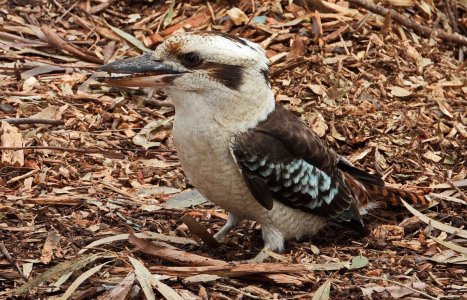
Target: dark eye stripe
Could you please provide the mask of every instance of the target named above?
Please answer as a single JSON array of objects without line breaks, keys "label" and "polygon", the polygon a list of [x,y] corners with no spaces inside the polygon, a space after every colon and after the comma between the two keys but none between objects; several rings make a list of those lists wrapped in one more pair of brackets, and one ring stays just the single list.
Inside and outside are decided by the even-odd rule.
[{"label": "dark eye stripe", "polygon": [[212,77],[226,86],[230,88],[238,91],[240,87],[243,83],[244,76],[243,75],[244,69],[242,66],[232,65],[213,62],[205,61],[196,68],[201,69],[207,70]]}]

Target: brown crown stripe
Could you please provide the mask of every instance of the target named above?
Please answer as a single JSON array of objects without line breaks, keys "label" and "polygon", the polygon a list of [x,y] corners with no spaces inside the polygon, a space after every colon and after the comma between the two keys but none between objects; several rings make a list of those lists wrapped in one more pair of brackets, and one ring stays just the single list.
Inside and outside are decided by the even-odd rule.
[{"label": "brown crown stripe", "polygon": [[180,42],[174,41],[167,45],[168,52],[174,56],[174,57],[179,58],[180,58],[181,54],[182,46]]}]

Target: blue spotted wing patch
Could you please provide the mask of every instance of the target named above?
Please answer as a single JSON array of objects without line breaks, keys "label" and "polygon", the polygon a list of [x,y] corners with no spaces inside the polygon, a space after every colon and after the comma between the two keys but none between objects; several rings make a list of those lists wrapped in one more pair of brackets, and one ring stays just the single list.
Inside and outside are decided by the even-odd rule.
[{"label": "blue spotted wing patch", "polygon": [[260,157],[257,155],[249,155],[241,157],[238,162],[243,166],[243,175],[250,179],[257,178],[261,178],[275,197],[282,199],[294,207],[300,207],[312,210],[323,206],[323,204],[330,205],[332,201],[336,196],[338,192],[338,182],[334,181],[332,177],[320,170],[303,159],[296,158],[289,161],[275,161],[270,160],[266,157]]}]

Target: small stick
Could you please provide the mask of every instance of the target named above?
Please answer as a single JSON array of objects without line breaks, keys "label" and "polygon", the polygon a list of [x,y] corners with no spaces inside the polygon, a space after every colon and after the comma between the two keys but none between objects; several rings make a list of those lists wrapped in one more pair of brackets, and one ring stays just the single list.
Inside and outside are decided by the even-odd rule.
[{"label": "small stick", "polygon": [[463,200],[467,201],[467,197],[462,190],[453,183],[452,180],[448,179],[448,183],[460,194],[461,198],[463,198]]},{"label": "small stick", "polygon": [[20,268],[18,264],[14,261],[10,254],[2,242],[0,242],[0,251],[7,259],[17,270],[20,275],[26,280],[28,279],[23,273]]},{"label": "small stick", "polygon": [[447,13],[452,24],[452,28],[454,32],[459,32],[457,24],[456,18],[453,13],[450,2],[449,0],[445,0],[445,4],[447,12]]},{"label": "small stick", "polygon": [[390,15],[394,21],[406,27],[411,29],[415,32],[423,36],[428,37],[432,36],[434,34],[443,40],[456,43],[462,45],[467,46],[467,38],[461,35],[456,33],[452,34],[447,32],[440,29],[434,29],[427,26],[421,25],[399,13],[391,9],[388,9],[368,2],[364,0],[349,0],[349,2],[366,9],[370,11],[379,15],[384,16]]},{"label": "small stick", "polygon": [[51,27],[44,24],[41,28],[43,32],[46,36],[50,45],[66,51],[80,58],[94,63],[103,64],[103,61],[99,58],[95,56],[92,56],[83,52],[66,41],[62,39],[59,35],[52,31]]},{"label": "small stick", "polygon": [[0,123],[2,121],[6,122],[10,124],[18,125],[25,124],[37,124],[56,125],[63,125],[64,121],[63,120],[45,119],[23,118],[6,118],[4,119],[0,119]]},{"label": "small stick", "polygon": [[[116,152],[103,149],[95,148],[70,148],[66,147],[46,146],[26,146],[22,147],[0,147],[0,151],[5,150],[45,150],[64,151],[76,153],[88,154],[93,153],[97,153],[105,155],[114,158],[124,158],[124,155]],[[114,149],[117,150],[119,149]]]},{"label": "small stick", "polygon": [[111,158],[123,159],[126,156],[123,154],[114,151],[120,151],[143,152],[153,152],[172,153],[176,151],[174,150],[150,149],[128,148],[75,148],[52,146],[25,146],[21,147],[0,147],[0,151],[5,150],[41,150],[64,151],[85,154],[98,153]]},{"label": "small stick", "polygon": [[90,11],[88,12],[92,15],[97,14],[106,9],[116,0],[108,0],[106,1],[101,3],[95,6],[91,7]]},{"label": "small stick", "polygon": [[136,237],[134,234],[130,234],[128,241],[137,247],[139,251],[169,262],[174,263],[179,265],[196,266],[228,265],[227,262],[202,256],[181,250],[170,245],[166,243],[158,241],[150,241]]},{"label": "small stick", "polygon": [[[416,289],[412,287],[394,280],[392,280],[380,277],[370,277],[357,274],[355,275],[358,276],[358,277],[371,280],[381,280],[389,282],[411,290],[414,292],[419,293],[429,299],[436,300],[440,298],[433,297],[430,295],[422,291]],[[349,0],[352,1],[354,0]]]}]

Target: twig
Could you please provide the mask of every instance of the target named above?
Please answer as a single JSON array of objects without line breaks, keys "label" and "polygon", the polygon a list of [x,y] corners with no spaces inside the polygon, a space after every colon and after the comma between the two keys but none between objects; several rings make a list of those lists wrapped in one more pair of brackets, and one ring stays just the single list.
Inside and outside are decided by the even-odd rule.
[{"label": "twig", "polygon": [[[72,10],[73,10],[75,6],[80,2],[78,1],[77,1],[72,5],[71,6],[71,7],[66,10],[65,11],[59,18],[54,21],[54,23],[59,23],[61,20],[62,19]],[[64,9],[63,6],[62,8]]]},{"label": "twig", "polygon": [[0,254],[1,252],[14,267],[15,265],[15,267],[20,275],[26,280],[28,279],[23,273],[20,268],[19,266],[14,260],[11,256],[10,254],[2,242],[0,242]]},{"label": "twig", "polygon": [[[437,300],[438,298],[432,296],[422,291],[416,289],[412,287],[396,281],[380,277],[370,277],[362,275],[356,274],[356,276],[357,276],[364,279],[375,280],[383,280],[400,286],[411,290],[414,292],[419,293],[424,296],[428,298],[428,299]],[[352,1],[354,0],[349,0]]]},{"label": "twig", "polygon": [[174,104],[168,101],[165,101],[153,99],[147,99],[143,101],[145,105],[149,105],[157,107],[174,107]]},{"label": "twig", "polygon": [[197,266],[205,266],[224,265],[228,265],[227,262],[202,256],[181,250],[174,247],[166,243],[158,241],[148,241],[144,239],[140,239],[133,234],[130,234],[128,241],[137,247],[139,251],[156,257],[162,260],[180,265]]},{"label": "twig", "polygon": [[445,0],[445,3],[448,16],[452,24],[452,28],[454,32],[459,32],[456,19],[453,13],[450,2],[449,0]]},{"label": "twig", "polygon": [[349,0],[349,2],[366,9],[374,13],[378,14],[382,16],[386,16],[390,14],[393,20],[398,23],[408,28],[412,29],[417,33],[423,36],[428,37],[435,35],[444,40],[456,43],[462,45],[467,46],[467,38],[459,34],[455,33],[454,34],[448,33],[440,29],[435,29],[425,26],[421,25],[410,19],[402,15],[391,9],[388,9],[368,2],[364,0]]},{"label": "twig", "polygon": [[463,191],[452,182],[452,180],[448,179],[448,181],[447,181],[452,187],[453,188],[458,192],[465,202],[466,200],[467,202],[467,197]]},{"label": "twig", "polygon": [[97,14],[102,11],[108,8],[115,0],[108,0],[106,1],[101,3],[95,6],[91,7],[90,11],[88,12],[92,15]]},{"label": "twig", "polygon": [[[99,148],[71,148],[67,147],[47,146],[24,146],[22,147],[0,147],[0,151],[5,150],[44,150],[63,151],[86,154],[94,153],[98,153],[113,158],[119,158],[121,159],[125,157],[123,154],[116,152]],[[120,150],[118,149],[112,149],[115,150]]]},{"label": "twig", "polygon": [[92,56],[83,52],[83,51],[76,48],[72,45],[63,39],[58,35],[47,25],[43,25],[41,28],[48,40],[50,45],[54,46],[62,50],[66,50],[67,52],[87,61],[94,62],[94,63],[103,64],[103,61],[99,58],[95,56]]},{"label": "twig", "polygon": [[2,121],[6,122],[10,124],[18,125],[25,124],[37,124],[56,125],[63,125],[64,121],[63,120],[45,119],[22,118],[6,118],[4,119],[0,119],[0,123]]},{"label": "twig", "polygon": [[310,59],[306,59],[296,62],[292,63],[285,66],[277,69],[272,72],[271,74],[271,78],[275,78],[276,77],[283,72],[289,70],[293,69],[296,67],[298,67],[311,61]]},{"label": "twig", "polygon": [[128,148],[75,148],[52,146],[24,146],[22,147],[0,147],[0,151],[5,150],[42,150],[63,151],[86,154],[93,153],[98,153],[106,155],[113,155],[124,158],[122,154],[114,152],[112,151],[120,151],[143,152],[164,152],[171,153],[176,151],[174,150],[152,149]]}]

